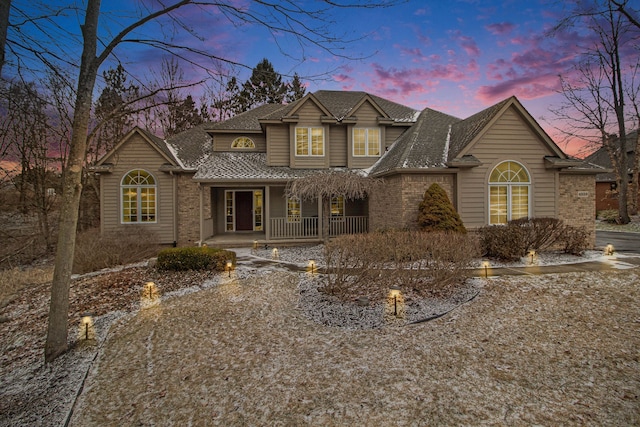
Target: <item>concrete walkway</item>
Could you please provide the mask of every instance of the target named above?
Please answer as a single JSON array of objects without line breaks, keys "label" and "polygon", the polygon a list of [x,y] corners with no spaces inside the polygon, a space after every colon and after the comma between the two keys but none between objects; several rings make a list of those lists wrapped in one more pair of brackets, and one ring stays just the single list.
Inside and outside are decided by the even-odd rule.
[{"label": "concrete walkway", "polygon": [[[640,266],[640,254],[630,253],[620,253],[609,256],[603,256],[599,258],[587,260],[580,262],[566,264],[548,265],[540,265],[500,267],[493,267],[490,260],[488,269],[482,268],[475,269],[471,276],[480,277],[530,275],[555,274],[577,272],[593,272],[610,270],[634,268]],[[268,266],[272,267],[276,266],[288,271],[299,272],[303,272],[308,271],[308,267],[293,263],[282,261],[263,258],[252,255],[249,249],[232,248],[229,250],[235,250],[237,254],[237,261],[238,265],[259,269]]]},{"label": "concrete walkway", "polygon": [[484,268],[476,270],[473,275],[477,277],[492,276],[525,275],[557,274],[561,273],[584,272],[593,272],[610,270],[634,268],[640,266],[640,254],[621,254],[588,261],[567,264],[549,265],[535,265],[519,267],[488,267],[486,273]]}]

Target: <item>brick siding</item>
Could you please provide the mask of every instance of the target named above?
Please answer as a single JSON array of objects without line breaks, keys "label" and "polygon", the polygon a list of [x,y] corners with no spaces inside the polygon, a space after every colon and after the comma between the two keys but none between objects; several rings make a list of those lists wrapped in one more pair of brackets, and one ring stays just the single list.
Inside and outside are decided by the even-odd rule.
[{"label": "brick siding", "polygon": [[595,245],[595,188],[593,175],[576,175],[560,174],[558,203],[559,203],[558,217],[567,223],[574,226],[584,226],[588,231],[592,249]]}]

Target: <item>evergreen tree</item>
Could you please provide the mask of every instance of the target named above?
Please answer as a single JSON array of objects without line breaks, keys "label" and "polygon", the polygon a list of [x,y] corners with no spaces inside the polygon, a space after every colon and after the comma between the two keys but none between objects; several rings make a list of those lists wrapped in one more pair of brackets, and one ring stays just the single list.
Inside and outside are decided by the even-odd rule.
[{"label": "evergreen tree", "polygon": [[299,75],[295,73],[291,82],[287,83],[287,92],[285,98],[286,102],[289,103],[293,102],[304,97],[306,90],[301,81]]},{"label": "evergreen tree", "polygon": [[169,125],[165,132],[165,137],[168,137],[184,131],[203,123],[203,119],[191,95],[188,95],[184,100],[168,105]]},{"label": "evergreen tree", "polygon": [[103,154],[113,148],[131,128],[135,121],[135,113],[130,103],[139,98],[139,87],[127,82],[126,70],[119,64],[115,69],[110,69],[104,72],[103,75],[106,85],[102,91],[95,105],[95,113],[98,129],[88,150],[88,156],[89,162],[94,162]]},{"label": "evergreen tree", "polygon": [[466,230],[459,215],[452,204],[443,188],[435,183],[429,187],[425,193],[423,201],[419,204],[418,223],[419,227],[424,231],[449,231],[466,233]]},{"label": "evergreen tree", "polygon": [[282,76],[274,70],[273,65],[265,58],[254,67],[250,78],[243,84],[239,96],[239,109],[236,113],[244,112],[261,105],[268,104],[280,104],[284,102],[287,90],[287,86],[282,80]]}]

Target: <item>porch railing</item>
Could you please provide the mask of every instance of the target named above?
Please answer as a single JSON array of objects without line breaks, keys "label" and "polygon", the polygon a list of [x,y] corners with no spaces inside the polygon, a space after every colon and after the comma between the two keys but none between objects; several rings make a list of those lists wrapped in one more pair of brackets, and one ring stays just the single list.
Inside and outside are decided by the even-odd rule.
[{"label": "porch railing", "polygon": [[[271,218],[271,239],[293,239],[318,238],[318,217],[303,217],[297,222],[288,222],[286,218]],[[368,230],[368,218],[365,216],[348,216],[337,219],[332,217],[330,227],[330,235],[334,236],[342,234],[350,234],[363,233]]]}]

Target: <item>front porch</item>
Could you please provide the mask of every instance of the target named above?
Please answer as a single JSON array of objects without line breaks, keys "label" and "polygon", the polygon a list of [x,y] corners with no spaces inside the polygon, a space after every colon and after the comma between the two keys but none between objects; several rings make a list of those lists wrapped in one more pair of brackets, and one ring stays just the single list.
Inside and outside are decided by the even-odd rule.
[{"label": "front porch", "polygon": [[[258,245],[273,244],[288,244],[317,243],[322,241],[318,225],[318,217],[302,217],[299,222],[288,222],[286,218],[270,218],[269,236],[266,231],[244,232],[227,232],[210,236],[204,239],[204,243],[210,246],[221,247],[243,247],[252,246],[257,243]],[[330,226],[330,237],[335,237],[339,235],[364,233],[368,231],[368,218],[364,216],[351,216],[338,219],[332,218]]]},{"label": "front porch", "polygon": [[256,241],[261,244],[313,243],[322,241],[323,227],[329,227],[329,236],[333,237],[344,234],[364,233],[368,231],[368,200],[346,200],[342,197],[337,197],[331,200],[331,217],[328,225],[321,223],[322,203],[318,200],[311,202],[285,198],[284,193],[284,185],[253,185],[245,187],[202,187],[203,195],[200,202],[209,201],[201,206],[201,242],[214,246],[252,246]]}]

